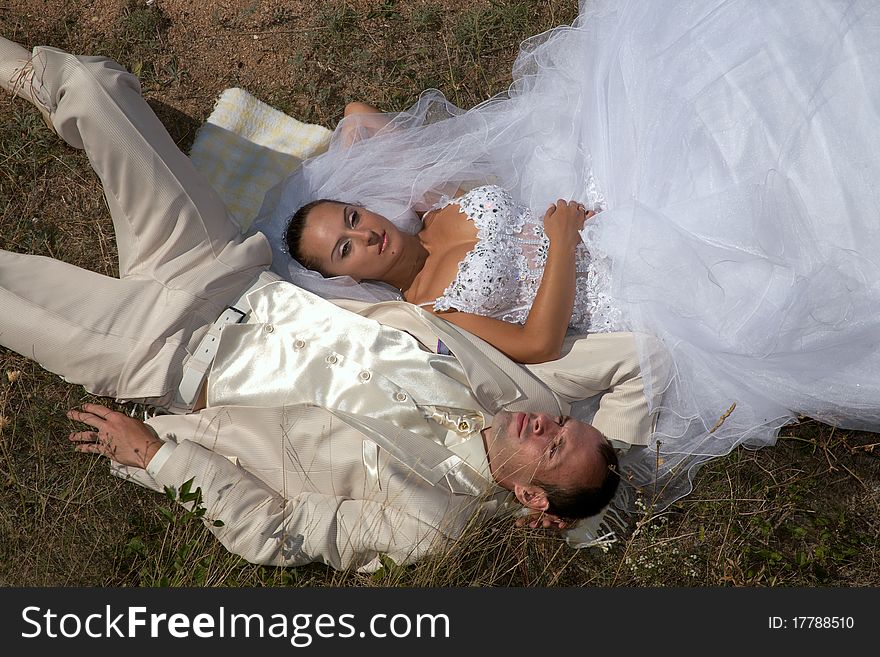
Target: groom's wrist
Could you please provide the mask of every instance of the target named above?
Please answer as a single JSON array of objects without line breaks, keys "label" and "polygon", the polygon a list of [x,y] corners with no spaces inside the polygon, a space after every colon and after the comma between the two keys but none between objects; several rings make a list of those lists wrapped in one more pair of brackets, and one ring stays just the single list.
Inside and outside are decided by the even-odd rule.
[{"label": "groom's wrist", "polygon": [[156,480],[157,474],[168,459],[173,453],[176,446],[174,442],[168,441],[163,441],[159,440],[156,449],[150,457],[145,468],[148,474]]}]

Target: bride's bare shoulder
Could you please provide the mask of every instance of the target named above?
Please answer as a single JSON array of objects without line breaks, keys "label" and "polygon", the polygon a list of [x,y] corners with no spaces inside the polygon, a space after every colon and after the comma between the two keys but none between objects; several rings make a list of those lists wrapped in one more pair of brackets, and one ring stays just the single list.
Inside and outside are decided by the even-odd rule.
[{"label": "bride's bare shoulder", "polygon": [[466,216],[460,211],[460,207],[457,202],[453,201],[439,208],[427,212],[423,217],[423,231],[428,230],[436,231],[441,230],[444,232],[458,228],[460,224],[466,223]]},{"label": "bride's bare shoulder", "polygon": [[416,303],[421,303],[441,297],[457,275],[459,264],[476,244],[477,235],[475,226],[459,209],[457,204],[449,204],[423,217],[424,227],[420,233],[420,238],[429,254],[413,285],[405,296],[406,300]]},{"label": "bride's bare shoulder", "polygon": [[414,281],[413,286],[405,292],[404,297],[407,301],[419,305],[434,301],[445,294],[446,290],[456,277],[459,264],[462,258],[460,250],[456,249],[431,254],[426,261],[425,266]]}]

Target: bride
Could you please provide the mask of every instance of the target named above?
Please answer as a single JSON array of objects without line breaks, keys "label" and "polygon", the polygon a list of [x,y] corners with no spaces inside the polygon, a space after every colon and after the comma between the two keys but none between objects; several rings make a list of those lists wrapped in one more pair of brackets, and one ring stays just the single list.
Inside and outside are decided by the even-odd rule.
[{"label": "bride", "polygon": [[[880,88],[875,72],[880,64],[880,7],[871,0],[748,2],[689,0],[659,3],[619,0],[582,2],[578,21],[523,42],[509,91],[464,112],[434,91],[425,92],[409,111],[385,115],[355,113],[341,121],[327,152],[310,160],[268,195],[256,227],[268,234],[276,250],[274,267],[298,284],[325,296],[380,300],[401,297],[398,289],[341,275],[325,277],[290,258],[284,239],[293,212],[307,203],[328,198],[341,203],[317,203],[331,219],[299,222],[303,232],[291,238],[292,251],[331,274],[348,273],[326,267],[360,221],[374,215],[386,219],[403,235],[440,228],[441,220],[465,216],[474,221],[470,244],[512,244],[506,237],[491,242],[476,217],[492,203],[510,217],[541,217],[551,204],[570,232],[594,211],[580,232],[584,245],[568,251],[566,281],[576,280],[556,302],[569,310],[554,314],[557,330],[633,330],[642,342],[643,368],[655,366],[648,343],[658,337],[672,357],[650,446],[621,458],[625,479],[663,505],[689,493],[697,466],[740,445],[755,447],[774,444],[779,428],[803,414],[846,428],[880,430],[880,164]],[[413,277],[390,278],[410,301],[427,304],[447,319],[484,312],[496,302],[504,305],[496,319],[523,323],[540,298],[514,298],[545,265],[550,277],[555,227],[551,216],[543,236],[539,222],[506,224],[499,230],[533,230],[527,272],[513,252],[466,249],[466,240],[434,248],[459,255],[412,289]],[[491,277],[468,289],[466,273],[492,270],[521,281],[509,288]],[[337,224],[326,245],[313,234],[302,251],[300,237],[334,220]],[[391,228],[365,236],[363,244],[385,254]]]},{"label": "bride", "polygon": [[503,188],[487,184],[438,206],[421,216],[422,228],[416,235],[401,232],[388,219],[359,206],[326,200],[315,201],[300,208],[289,221],[284,243],[296,261],[325,276],[347,276],[357,281],[370,280],[383,282],[400,290],[403,300],[421,305],[482,338],[517,361],[525,363],[542,362],[559,357],[568,325],[587,331],[591,314],[575,302],[576,286],[581,298],[588,301],[588,256],[578,233],[588,212],[583,205],[560,200],[548,209],[541,223],[533,221],[528,208],[518,206]]}]

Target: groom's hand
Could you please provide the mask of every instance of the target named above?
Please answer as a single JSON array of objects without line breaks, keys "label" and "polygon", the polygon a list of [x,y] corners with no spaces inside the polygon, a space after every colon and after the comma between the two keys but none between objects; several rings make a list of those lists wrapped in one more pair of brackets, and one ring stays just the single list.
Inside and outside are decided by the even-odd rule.
[{"label": "groom's hand", "polygon": [[517,518],[514,525],[519,528],[528,527],[533,529],[542,528],[547,529],[564,530],[571,526],[570,522],[553,514],[543,512],[533,511],[527,515]]},{"label": "groom's hand", "polygon": [[139,420],[97,404],[84,404],[81,410],[71,409],[67,414],[68,418],[90,425],[94,429],[71,433],[68,439],[74,442],[76,451],[100,454],[124,465],[145,468],[163,443],[151,428]]}]

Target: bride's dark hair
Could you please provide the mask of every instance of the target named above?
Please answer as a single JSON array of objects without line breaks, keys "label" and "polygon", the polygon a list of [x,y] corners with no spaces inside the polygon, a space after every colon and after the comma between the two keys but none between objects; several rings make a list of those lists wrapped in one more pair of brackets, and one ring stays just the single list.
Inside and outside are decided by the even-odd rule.
[{"label": "bride's dark hair", "polygon": [[319,264],[313,258],[309,258],[302,250],[302,237],[308,215],[317,206],[324,203],[340,203],[331,199],[318,199],[305,204],[292,214],[288,222],[284,239],[287,250],[291,257],[305,267],[319,272],[323,275],[327,275],[319,269]]}]

